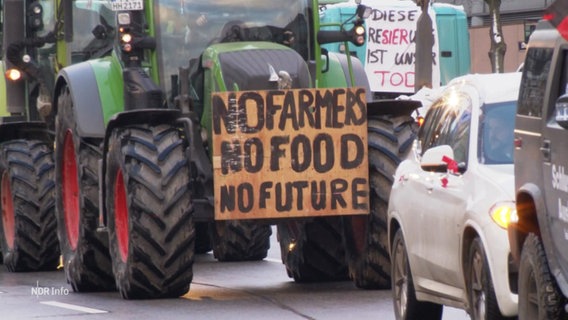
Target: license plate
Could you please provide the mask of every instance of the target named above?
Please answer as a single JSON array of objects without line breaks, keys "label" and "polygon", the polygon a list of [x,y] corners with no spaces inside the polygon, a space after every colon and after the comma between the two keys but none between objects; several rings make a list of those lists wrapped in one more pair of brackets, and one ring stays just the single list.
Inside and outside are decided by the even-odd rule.
[{"label": "license plate", "polygon": [[114,11],[121,11],[138,10],[142,10],[144,9],[143,0],[110,0],[111,8]]}]

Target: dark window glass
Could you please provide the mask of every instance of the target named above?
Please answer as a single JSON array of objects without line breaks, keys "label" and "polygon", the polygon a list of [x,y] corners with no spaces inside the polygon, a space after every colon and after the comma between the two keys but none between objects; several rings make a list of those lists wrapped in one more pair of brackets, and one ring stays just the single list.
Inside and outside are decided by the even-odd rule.
[{"label": "dark window glass", "polygon": [[482,108],[483,112],[480,121],[478,157],[480,163],[491,164],[512,164],[514,151],[514,121],[516,106],[515,101],[501,103],[484,105]]},{"label": "dark window glass", "polygon": [[[558,125],[558,121],[566,122],[568,118],[568,106],[564,103],[557,103],[558,99],[562,96],[568,95],[568,50],[563,50],[562,55],[563,58],[560,64],[562,66],[560,74],[560,78],[558,82],[558,87],[551,87],[551,93],[550,110],[552,111],[548,116],[552,115],[551,120],[548,124]],[[564,96],[562,100],[566,100]],[[564,123],[563,127],[567,127]]]},{"label": "dark window glass", "polygon": [[467,163],[467,159],[471,118],[471,101],[469,96],[454,91],[435,102],[426,115],[424,123],[419,134],[419,138],[422,153],[430,148],[441,145],[450,145],[454,151],[454,159],[459,163]]},{"label": "dark window glass", "polygon": [[553,48],[543,48],[531,47],[527,52],[523,72],[519,98],[518,113],[521,115],[536,117],[542,117],[542,108],[543,98],[545,95],[546,83],[550,71],[553,52]]},{"label": "dark window glass", "polygon": [[442,101],[438,101],[432,105],[425,116],[425,120],[423,124],[420,129],[418,136],[422,153],[426,150],[433,145],[436,140],[439,133],[435,124],[439,123],[444,111],[444,105]]}]

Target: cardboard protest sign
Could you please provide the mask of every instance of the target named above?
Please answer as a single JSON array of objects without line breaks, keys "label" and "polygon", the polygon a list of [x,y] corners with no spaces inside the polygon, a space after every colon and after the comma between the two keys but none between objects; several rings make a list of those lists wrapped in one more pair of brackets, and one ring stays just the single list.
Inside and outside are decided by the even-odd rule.
[{"label": "cardboard protest sign", "polygon": [[226,92],[212,94],[213,107],[212,140],[215,196],[215,216],[216,220],[297,217],[354,214],[365,214],[369,212],[367,129],[365,90],[361,88],[340,88],[336,89],[314,89]]}]

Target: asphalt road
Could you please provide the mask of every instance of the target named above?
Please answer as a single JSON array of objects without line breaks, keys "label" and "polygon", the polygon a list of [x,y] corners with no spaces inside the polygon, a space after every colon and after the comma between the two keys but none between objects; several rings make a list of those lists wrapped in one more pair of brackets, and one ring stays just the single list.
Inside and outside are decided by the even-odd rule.
[{"label": "asphalt road", "polygon": [[[326,319],[372,319],[389,320],[394,319],[390,290],[359,290],[349,281],[325,283],[298,284],[288,277],[280,260],[279,248],[273,235],[273,242],[267,260],[256,262],[221,263],[215,260],[211,254],[198,255],[194,267],[194,277],[189,293],[178,299],[126,301],[116,292],[88,293],[74,293],[66,283],[63,271],[47,272],[21,273],[16,274],[7,272],[4,267],[0,267],[0,320],[25,319],[200,319]],[[470,319],[464,311],[445,307],[443,320],[453,320]]]}]

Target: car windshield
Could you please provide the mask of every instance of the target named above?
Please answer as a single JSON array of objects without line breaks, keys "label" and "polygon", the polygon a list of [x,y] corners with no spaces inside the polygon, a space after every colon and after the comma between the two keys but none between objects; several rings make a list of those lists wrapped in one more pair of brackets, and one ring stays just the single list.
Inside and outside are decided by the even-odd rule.
[{"label": "car windshield", "polygon": [[[192,62],[197,62],[204,50],[210,45],[221,42],[240,41],[268,41],[289,44],[285,41],[290,34],[284,34],[284,29],[292,32],[297,40],[308,36],[307,24],[308,10],[308,0],[245,0],[241,1],[223,0],[159,0],[154,3],[158,11],[156,27],[157,48],[161,82],[166,92],[171,88],[169,84],[171,76],[177,74],[179,67],[187,67]],[[300,52],[305,58],[306,53]],[[305,23],[298,23],[300,20]]]},{"label": "car windshield", "polygon": [[514,126],[516,107],[516,101],[511,101],[494,104],[487,104],[483,106],[483,113],[481,117],[478,154],[480,163],[489,164],[513,164],[514,138]]}]

